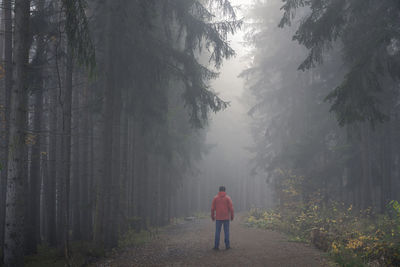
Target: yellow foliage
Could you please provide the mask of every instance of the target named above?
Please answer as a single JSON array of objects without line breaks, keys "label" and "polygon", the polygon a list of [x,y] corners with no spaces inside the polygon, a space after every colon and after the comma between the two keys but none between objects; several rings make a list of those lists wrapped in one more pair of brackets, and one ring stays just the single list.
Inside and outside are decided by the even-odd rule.
[{"label": "yellow foliage", "polygon": [[335,241],[333,241],[331,245],[331,250],[334,254],[338,254],[339,252],[339,244]]},{"label": "yellow foliage", "polygon": [[346,246],[347,249],[357,249],[362,247],[363,246],[363,242],[361,240],[355,239],[351,239],[353,240],[349,240]]}]

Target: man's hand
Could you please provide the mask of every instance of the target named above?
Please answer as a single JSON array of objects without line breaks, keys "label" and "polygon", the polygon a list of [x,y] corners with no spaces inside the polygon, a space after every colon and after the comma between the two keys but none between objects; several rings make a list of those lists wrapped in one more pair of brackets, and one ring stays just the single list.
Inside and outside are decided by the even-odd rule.
[{"label": "man's hand", "polygon": [[212,221],[215,221],[215,218],[213,217],[211,217]]},{"label": "man's hand", "polygon": [[231,221],[235,220],[234,219],[234,217],[231,217]]}]

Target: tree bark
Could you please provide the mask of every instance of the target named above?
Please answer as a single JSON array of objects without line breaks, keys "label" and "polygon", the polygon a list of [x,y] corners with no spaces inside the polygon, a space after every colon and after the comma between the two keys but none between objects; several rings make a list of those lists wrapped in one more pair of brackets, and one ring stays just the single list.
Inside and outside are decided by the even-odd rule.
[{"label": "tree bark", "polygon": [[[116,79],[113,77],[112,79],[113,83],[109,89],[112,90],[113,97],[113,103],[112,110],[113,116],[112,120],[109,125],[113,125],[112,131],[112,151],[111,155],[112,157],[108,159],[112,166],[112,171],[110,174],[109,179],[111,178],[112,187],[111,198],[111,208],[109,216],[110,221],[108,225],[110,227],[107,232],[109,236],[108,241],[110,247],[116,247],[118,244],[119,220],[120,216],[120,210],[121,182],[121,114],[122,110],[121,107],[122,105],[121,86],[115,84]],[[111,54],[111,59],[115,61],[115,59]],[[115,75],[115,73],[111,71],[110,75]]]},{"label": "tree bark", "polygon": [[51,247],[57,245],[56,218],[56,177],[57,155],[57,134],[56,136],[57,128],[57,112],[58,108],[57,99],[57,92],[54,88],[50,93],[50,102],[48,115],[49,117],[49,138],[48,158],[49,162],[47,170],[48,172],[45,179],[44,184],[44,192],[45,220],[46,220],[45,224],[47,236],[47,241]]},{"label": "tree bark", "polygon": [[[35,139],[31,152],[29,188],[28,196],[29,198],[28,205],[27,232],[27,236],[25,244],[25,250],[27,254],[33,254],[37,252],[37,245],[40,241],[40,208],[41,174],[41,142],[42,128],[43,104],[43,75],[45,60],[44,55],[45,45],[43,37],[43,34],[39,33],[37,37],[37,46],[35,58],[32,63],[36,69],[34,72],[35,77],[33,77],[33,89],[35,93],[33,122],[33,126]],[[38,3],[39,12],[43,12],[44,8],[44,1],[40,0]]]},{"label": "tree bark", "polygon": [[72,179],[71,183],[72,187],[71,197],[72,209],[72,235],[73,240],[81,240],[80,217],[81,213],[80,211],[81,207],[80,178],[81,161],[85,159],[80,159],[80,136],[82,133],[79,126],[81,113],[80,110],[81,110],[79,101],[80,97],[80,88],[75,88],[73,91],[73,103],[74,109],[72,121],[73,121],[72,152]]},{"label": "tree bark", "polygon": [[81,166],[80,170],[81,170],[79,178],[80,182],[80,226],[82,238],[85,240],[90,240],[90,226],[89,226],[91,214],[89,207],[89,148],[90,150],[89,141],[89,132],[89,121],[88,96],[89,92],[86,84],[82,93],[81,101],[82,113],[80,124],[81,133],[80,136],[80,146]]},{"label": "tree bark", "polygon": [[8,157],[8,167],[6,209],[5,244],[4,255],[4,265],[7,267],[14,267],[23,266],[24,262],[23,238],[25,218],[25,200],[27,178],[21,175],[24,168],[25,129],[27,116],[27,102],[28,98],[27,85],[27,68],[29,56],[29,34],[30,4],[30,0],[15,0],[15,36],[14,40],[15,54],[15,84],[11,94],[10,117],[10,133]]},{"label": "tree bark", "polygon": [[72,100],[73,78],[73,56],[71,46],[67,43],[67,62],[66,67],[65,90],[64,100],[63,107],[63,125],[62,150],[63,175],[65,187],[64,195],[65,197],[63,216],[63,240],[64,242],[63,247],[66,259],[70,258],[69,257],[69,232],[70,204],[70,183],[71,161],[71,122]]},{"label": "tree bark", "polygon": [[0,178],[1,178],[0,185],[1,190],[0,209],[0,244],[3,252],[4,246],[4,238],[6,201],[7,181],[7,166],[9,139],[10,115],[10,110],[11,92],[13,84],[13,71],[12,54],[13,56],[12,45],[13,32],[12,25],[12,9],[11,0],[3,0],[4,33],[4,63],[5,77],[4,81],[5,93],[4,110],[5,108],[5,124],[4,151],[2,147],[4,155],[4,159]]},{"label": "tree bark", "polygon": [[116,229],[111,229],[110,216],[112,215],[112,188],[113,184],[112,179],[113,161],[113,143],[114,95],[115,83],[113,69],[114,71],[113,60],[114,60],[112,47],[113,37],[113,31],[112,22],[114,14],[113,14],[111,1],[108,1],[105,7],[109,9],[106,16],[106,29],[107,37],[104,51],[105,51],[103,67],[104,80],[103,103],[102,111],[103,117],[103,125],[101,137],[102,147],[102,167],[103,171],[98,185],[98,191],[96,213],[95,242],[100,243],[108,247],[110,247],[112,240],[110,231],[114,231]]}]

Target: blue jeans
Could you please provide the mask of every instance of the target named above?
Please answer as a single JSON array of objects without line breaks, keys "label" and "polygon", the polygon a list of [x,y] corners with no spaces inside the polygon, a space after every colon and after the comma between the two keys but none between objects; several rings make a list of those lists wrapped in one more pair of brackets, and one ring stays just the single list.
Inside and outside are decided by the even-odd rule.
[{"label": "blue jeans", "polygon": [[225,240],[224,238],[225,243],[225,247],[228,248],[230,247],[229,234],[229,225],[230,221],[228,220],[216,220],[216,224],[215,239],[215,248],[219,248],[220,239],[220,235],[222,226],[223,224]]}]

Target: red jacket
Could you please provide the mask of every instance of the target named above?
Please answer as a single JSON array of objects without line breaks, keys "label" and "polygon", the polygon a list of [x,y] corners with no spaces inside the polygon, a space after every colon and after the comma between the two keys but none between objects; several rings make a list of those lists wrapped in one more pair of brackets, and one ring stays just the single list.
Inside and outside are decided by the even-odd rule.
[{"label": "red jacket", "polygon": [[227,195],[226,196],[226,192],[219,192],[214,198],[212,202],[211,212],[211,216],[212,220],[229,220],[229,219],[233,220],[234,216],[234,211],[232,202],[231,198]]}]

